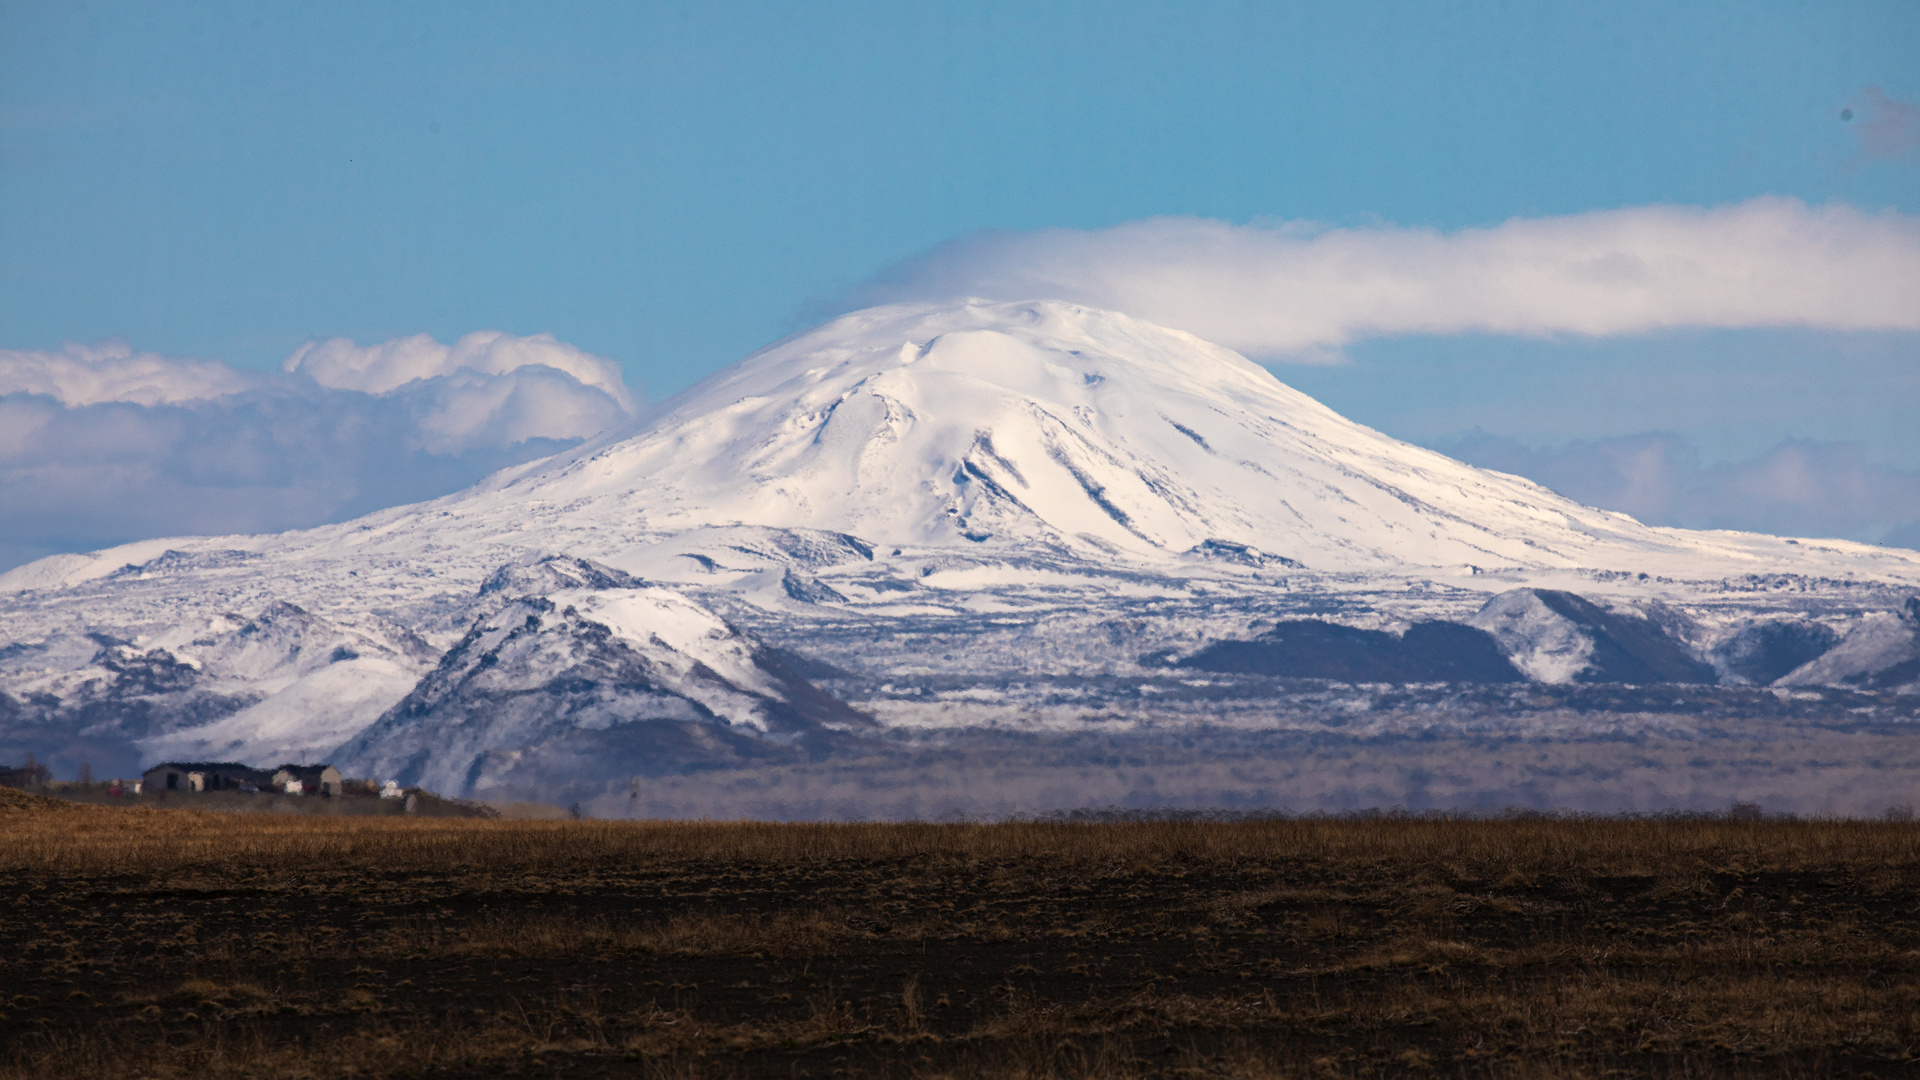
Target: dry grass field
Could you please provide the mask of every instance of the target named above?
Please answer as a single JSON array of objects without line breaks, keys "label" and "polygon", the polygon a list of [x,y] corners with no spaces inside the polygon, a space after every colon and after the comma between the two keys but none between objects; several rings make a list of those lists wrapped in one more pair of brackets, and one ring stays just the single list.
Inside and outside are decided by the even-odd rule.
[{"label": "dry grass field", "polygon": [[732,1077],[1908,1076],[1920,1074],[1920,825],[1897,822],[1371,818],[1209,822],[803,825],[323,817],[106,809],[0,795],[0,1077],[235,1077],[565,1076]]}]

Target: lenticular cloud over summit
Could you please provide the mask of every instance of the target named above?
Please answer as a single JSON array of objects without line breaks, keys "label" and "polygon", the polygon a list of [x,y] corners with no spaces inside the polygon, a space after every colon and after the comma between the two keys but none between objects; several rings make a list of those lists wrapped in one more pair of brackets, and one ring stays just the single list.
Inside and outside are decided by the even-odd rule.
[{"label": "lenticular cloud over summit", "polygon": [[1413,334],[1616,335],[1679,328],[1809,327],[1838,330],[1920,330],[1920,219],[1892,212],[1872,215],[1844,205],[1812,207],[1793,199],[1764,198],[1719,208],[1651,206],[1514,221],[1452,232],[1387,226],[1331,229],[1307,223],[1237,225],[1198,218],[1159,218],[1095,230],[981,233],[958,239],[902,264],[857,294],[861,303],[904,300],[1057,298],[1120,311],[1186,331],[1250,355],[1305,360],[1335,358],[1337,349],[1362,338]]}]

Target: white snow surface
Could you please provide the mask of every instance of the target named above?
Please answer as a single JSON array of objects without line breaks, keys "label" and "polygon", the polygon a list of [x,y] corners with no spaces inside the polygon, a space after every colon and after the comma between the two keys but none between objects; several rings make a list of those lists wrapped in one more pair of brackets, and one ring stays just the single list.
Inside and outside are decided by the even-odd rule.
[{"label": "white snow surface", "polygon": [[696,701],[731,723],[766,729],[764,710],[751,694],[784,702],[786,694],[754,659],[754,644],[709,610],[663,587],[623,590],[558,592],[547,597],[560,609],[574,608],[582,618],[605,626],[648,662],[652,676],[664,687]]},{"label": "white snow surface", "polygon": [[1533,590],[1515,590],[1494,598],[1465,622],[1492,635],[1509,657],[1510,661],[1531,680],[1552,684],[1570,683],[1589,665],[1595,642],[1573,622],[1548,607]]},{"label": "white snow surface", "polygon": [[1782,686],[1811,686],[1836,684],[1891,667],[1920,655],[1920,627],[1894,613],[1874,612],[1866,615],[1827,653],[1793,671],[1779,681]]},{"label": "white snow surface", "polygon": [[301,760],[301,755],[322,756],[353,737],[414,687],[422,672],[420,667],[381,657],[363,657],[329,665],[284,686],[266,699],[210,724],[181,729],[137,741],[153,761],[197,761],[230,760],[265,763]]}]

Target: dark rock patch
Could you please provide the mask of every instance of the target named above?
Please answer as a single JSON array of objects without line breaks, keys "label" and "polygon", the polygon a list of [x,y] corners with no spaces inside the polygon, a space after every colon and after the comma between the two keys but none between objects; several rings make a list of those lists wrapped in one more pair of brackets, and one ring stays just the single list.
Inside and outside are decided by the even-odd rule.
[{"label": "dark rock patch", "polygon": [[1714,652],[1727,674],[1750,685],[1767,685],[1827,652],[1839,641],[1839,635],[1820,623],[1795,621],[1773,621],[1760,623],[1742,629],[1718,647]]},{"label": "dark rock patch", "polygon": [[1178,666],[1213,672],[1370,683],[1468,682],[1507,683],[1525,680],[1506,658],[1491,635],[1471,627],[1443,621],[1416,622],[1404,635],[1354,628],[1319,620],[1288,620],[1255,640],[1216,642],[1183,661]]}]

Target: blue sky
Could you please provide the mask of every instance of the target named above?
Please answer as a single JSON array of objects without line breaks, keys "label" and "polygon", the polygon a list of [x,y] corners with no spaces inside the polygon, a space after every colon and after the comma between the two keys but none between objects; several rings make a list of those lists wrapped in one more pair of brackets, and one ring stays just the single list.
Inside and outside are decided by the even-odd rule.
[{"label": "blue sky", "polygon": [[[0,7],[0,349],[39,350],[119,336],[136,349],[269,370],[310,339],[541,333],[617,364],[655,399],[840,306],[874,276],[973,230],[1099,229],[1162,216],[1448,230],[1654,204],[1718,207],[1766,195],[1920,214],[1920,151],[1902,141],[1920,85],[1920,7],[1911,3],[839,4],[100,4],[19,0]],[[1587,338],[1403,335],[1354,342],[1340,366],[1275,365],[1282,377],[1388,432],[1439,444],[1475,430],[1533,446],[1662,431],[1692,442],[1710,462],[1758,455],[1788,439],[1855,442],[1870,465],[1920,470],[1911,420],[1920,350],[1913,332],[1710,329]]]}]

